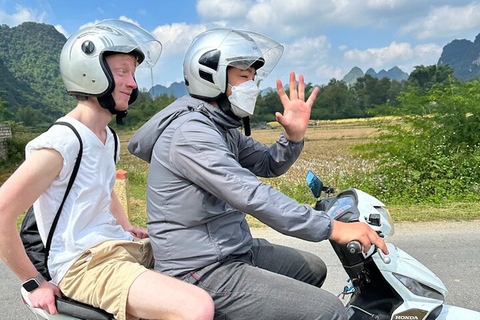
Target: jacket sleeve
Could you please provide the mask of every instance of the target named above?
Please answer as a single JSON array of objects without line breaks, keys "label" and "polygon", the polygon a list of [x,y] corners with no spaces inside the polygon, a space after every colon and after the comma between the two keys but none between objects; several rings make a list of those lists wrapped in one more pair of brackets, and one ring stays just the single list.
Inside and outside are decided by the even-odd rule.
[{"label": "jacket sleeve", "polygon": [[[320,241],[326,239],[331,233],[332,221],[323,211],[316,211],[309,206],[300,204],[273,188],[264,184],[249,170],[242,167],[228,147],[227,143],[216,129],[206,118],[196,118],[184,123],[173,136],[169,157],[170,164],[186,179],[195,184],[206,192],[226,202],[228,206],[242,212],[250,214],[281,233],[310,241]],[[252,144],[252,149],[258,144]]]},{"label": "jacket sleeve", "polygon": [[235,136],[233,140],[237,141],[238,151],[238,160],[241,166],[248,169],[257,176],[264,177],[277,177],[287,172],[289,168],[293,165],[298,158],[304,146],[304,141],[298,142],[293,142],[286,139],[283,132],[280,135],[276,142],[270,146],[268,146],[242,134],[237,130],[230,130],[231,135]]}]

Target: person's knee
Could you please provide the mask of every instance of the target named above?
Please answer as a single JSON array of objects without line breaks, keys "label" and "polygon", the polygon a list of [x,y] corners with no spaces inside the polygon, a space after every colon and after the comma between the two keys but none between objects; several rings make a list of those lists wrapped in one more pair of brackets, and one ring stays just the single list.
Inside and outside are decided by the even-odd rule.
[{"label": "person's knee", "polygon": [[327,275],[327,267],[324,261],[319,257],[313,254],[309,254],[305,256],[306,266],[308,266],[307,279],[303,281],[312,285],[321,288],[324,283],[326,279]]},{"label": "person's knee", "polygon": [[327,267],[323,260],[320,259],[320,258],[316,261],[315,270],[314,274],[315,273],[316,282],[314,285],[318,287],[322,287],[326,279],[327,275]]},{"label": "person's knee", "polygon": [[201,319],[210,320],[214,318],[214,314],[215,308],[213,300],[208,293],[204,292],[203,297],[200,299],[199,304],[199,309],[198,313],[196,317],[192,317],[191,319]]},{"label": "person's knee", "polygon": [[183,318],[185,320],[210,320],[214,318],[214,309],[215,311],[214,303],[212,299],[208,293],[202,289],[198,288],[199,289],[192,298],[191,302],[190,300],[191,305],[187,308]]}]

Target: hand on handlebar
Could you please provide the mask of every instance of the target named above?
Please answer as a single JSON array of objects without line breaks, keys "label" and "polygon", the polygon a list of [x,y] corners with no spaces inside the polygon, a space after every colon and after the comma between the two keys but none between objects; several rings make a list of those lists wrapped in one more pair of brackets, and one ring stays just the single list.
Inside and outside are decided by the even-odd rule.
[{"label": "hand on handlebar", "polygon": [[50,314],[58,314],[56,307],[55,302],[55,296],[61,297],[61,291],[57,286],[52,283],[47,281],[43,281],[40,285],[40,287],[30,293],[29,294],[29,299],[32,307],[37,308],[41,308]]},{"label": "hand on handlebar", "polygon": [[383,239],[379,237],[377,233],[367,225],[363,223],[358,222],[348,223],[344,223],[339,221],[333,220],[332,225],[332,232],[329,239],[330,239],[342,244],[346,244],[352,241],[356,240],[362,244],[363,250],[365,253],[369,251],[372,244],[381,250],[385,254],[389,254],[388,249]]}]

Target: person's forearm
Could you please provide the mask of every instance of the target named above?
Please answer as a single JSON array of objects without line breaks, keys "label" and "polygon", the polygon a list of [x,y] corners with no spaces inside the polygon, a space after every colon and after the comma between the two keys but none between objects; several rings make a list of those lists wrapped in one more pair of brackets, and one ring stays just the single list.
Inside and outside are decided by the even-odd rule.
[{"label": "person's forearm", "polygon": [[0,257],[5,264],[13,271],[22,282],[33,277],[37,276],[38,272],[28,257],[25,251],[15,224],[13,228],[6,225],[4,220],[0,218]]},{"label": "person's forearm", "polygon": [[115,192],[113,190],[112,192],[111,208],[111,212],[117,221],[117,225],[118,224],[122,226],[124,230],[128,230],[132,228],[132,226],[125,212],[123,207],[120,202]]}]

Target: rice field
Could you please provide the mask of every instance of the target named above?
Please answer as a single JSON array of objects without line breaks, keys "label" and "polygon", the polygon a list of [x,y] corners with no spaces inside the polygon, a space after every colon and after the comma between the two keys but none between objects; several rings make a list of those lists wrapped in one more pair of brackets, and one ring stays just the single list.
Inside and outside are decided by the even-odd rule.
[{"label": "rice field", "polygon": [[[265,183],[281,191],[302,203],[314,204],[315,199],[310,194],[304,181],[307,171],[312,170],[327,185],[341,188],[356,187],[343,184],[344,177],[354,177],[358,180],[367,175],[372,170],[374,163],[354,157],[350,147],[365,143],[374,139],[377,130],[363,119],[354,120],[328,121],[314,122],[307,130],[305,138],[305,147],[300,157],[287,173],[280,177],[269,179],[260,179]],[[146,221],[145,188],[148,170],[148,164],[129,154],[126,147],[133,132],[120,133],[122,148],[121,161],[118,166],[129,173],[129,213],[132,224],[145,225]],[[454,203],[441,205],[395,206],[388,206],[395,221],[463,220],[480,219],[480,214],[477,203]],[[252,130],[252,137],[266,144],[271,144],[275,142],[280,132],[280,127],[269,130]],[[251,227],[260,227],[265,226],[251,216],[247,216]]]}]

